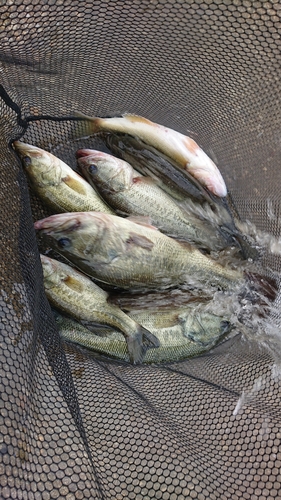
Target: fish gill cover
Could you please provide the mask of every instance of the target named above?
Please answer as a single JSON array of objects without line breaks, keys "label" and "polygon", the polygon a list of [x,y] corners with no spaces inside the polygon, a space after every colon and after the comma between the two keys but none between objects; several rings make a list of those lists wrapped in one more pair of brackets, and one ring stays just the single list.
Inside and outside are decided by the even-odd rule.
[{"label": "fish gill cover", "polygon": [[[51,151],[72,166],[73,140],[76,131],[73,121],[39,120],[39,116],[58,118],[73,116],[74,109],[95,116],[115,116],[127,112],[136,113],[191,136],[219,166],[242,221],[249,219],[261,232],[260,238],[270,240],[263,232],[279,237],[280,231],[280,114],[278,103],[280,89],[279,2],[218,1],[158,2],[141,1],[53,2],[49,0],[7,3],[3,6],[1,40],[1,82],[6,92],[1,94],[1,185],[1,379],[1,498],[70,498],[146,499],[223,498],[280,498],[280,393],[277,342],[270,353],[264,344],[269,335],[278,342],[279,296],[263,339],[261,330],[258,343],[241,333],[203,356],[169,365],[135,366],[96,358],[83,349],[61,343],[53,317],[44,293],[42,275],[33,222],[48,215],[38,199],[30,196],[23,171],[7,144],[21,137],[23,141]],[[267,253],[263,262],[275,272],[280,273],[280,257]],[[75,149],[92,146],[77,140]]]}]

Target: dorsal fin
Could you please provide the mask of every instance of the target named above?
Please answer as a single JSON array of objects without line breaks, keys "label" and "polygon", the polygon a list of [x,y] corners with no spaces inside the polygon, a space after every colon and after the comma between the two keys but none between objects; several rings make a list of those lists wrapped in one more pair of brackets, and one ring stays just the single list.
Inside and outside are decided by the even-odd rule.
[{"label": "dorsal fin", "polygon": [[154,125],[152,126],[156,125],[151,121],[141,116],[128,113],[126,113],[122,116],[127,119],[133,123],[143,123],[149,125]]},{"label": "dorsal fin", "polygon": [[148,216],[135,215],[131,215],[125,219],[129,221],[144,227],[154,230],[158,231],[158,228],[152,225],[151,222],[151,218]]}]

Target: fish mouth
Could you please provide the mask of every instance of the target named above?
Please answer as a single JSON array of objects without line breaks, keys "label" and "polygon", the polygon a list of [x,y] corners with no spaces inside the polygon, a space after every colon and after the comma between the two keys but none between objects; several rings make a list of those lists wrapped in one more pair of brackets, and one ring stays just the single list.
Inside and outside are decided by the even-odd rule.
[{"label": "fish mouth", "polygon": [[50,264],[52,262],[50,258],[49,258],[43,254],[40,254],[40,259],[43,265],[44,264]]},{"label": "fish mouth", "polygon": [[81,221],[79,217],[80,213],[78,214],[72,214],[67,213],[63,214],[59,214],[55,215],[49,217],[35,222],[34,225],[35,230],[43,231],[46,234],[50,234],[54,232],[61,231],[73,231],[77,229],[81,225]]},{"label": "fish mouth", "polygon": [[51,259],[46,256],[42,254],[40,254],[41,265],[42,265],[44,277],[46,278],[50,276],[52,276],[53,273],[57,271],[57,264],[55,260],[53,259]]},{"label": "fish mouth", "polygon": [[107,155],[107,154],[103,152],[98,150],[86,149],[81,149],[76,152],[76,157],[77,159],[87,157],[93,157],[93,159],[104,159]]},{"label": "fish mouth", "polygon": [[38,148],[35,146],[31,146],[33,145],[26,144],[20,141],[14,141],[13,144],[13,146],[15,150],[18,154],[20,156],[31,155],[35,156],[37,154],[38,156]]}]

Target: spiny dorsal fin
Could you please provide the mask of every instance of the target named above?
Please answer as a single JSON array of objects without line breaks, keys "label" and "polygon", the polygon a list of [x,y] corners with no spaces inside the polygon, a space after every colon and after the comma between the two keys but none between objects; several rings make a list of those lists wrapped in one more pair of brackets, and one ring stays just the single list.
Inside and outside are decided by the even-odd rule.
[{"label": "spiny dorsal fin", "polygon": [[158,228],[157,228],[151,224],[151,218],[148,216],[135,215],[131,215],[125,219],[129,221],[144,227],[154,230],[158,231]]}]

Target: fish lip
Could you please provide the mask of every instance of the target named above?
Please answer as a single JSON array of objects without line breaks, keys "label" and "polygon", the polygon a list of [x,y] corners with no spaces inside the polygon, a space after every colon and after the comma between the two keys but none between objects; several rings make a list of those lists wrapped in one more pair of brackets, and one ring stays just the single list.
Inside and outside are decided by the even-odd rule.
[{"label": "fish lip", "polygon": [[84,152],[88,150],[81,149],[79,150],[77,150],[76,153],[76,158],[78,159],[83,157],[88,156],[88,155],[89,154]]},{"label": "fish lip", "polygon": [[84,148],[77,150],[76,153],[76,158],[78,159],[80,158],[89,156],[93,150],[89,149],[82,149]]},{"label": "fish lip", "polygon": [[28,151],[29,153],[32,152],[37,151],[38,148],[35,146],[24,143],[20,141],[14,141],[13,144],[13,146],[18,153],[19,154],[23,155],[27,153]]},{"label": "fish lip", "polygon": [[96,159],[100,158],[103,159],[107,156],[107,154],[103,152],[98,150],[85,149],[81,149],[76,152],[76,157],[79,161],[79,159],[88,158],[92,157]]},{"label": "fish lip", "polygon": [[69,220],[69,213],[65,214],[59,214],[48,217],[35,222],[34,225],[35,230],[44,231],[45,234],[50,234],[58,229],[60,230],[63,225],[67,222],[73,222],[73,224],[67,227],[67,231],[72,231],[78,228],[81,224],[77,217],[74,217]]}]

